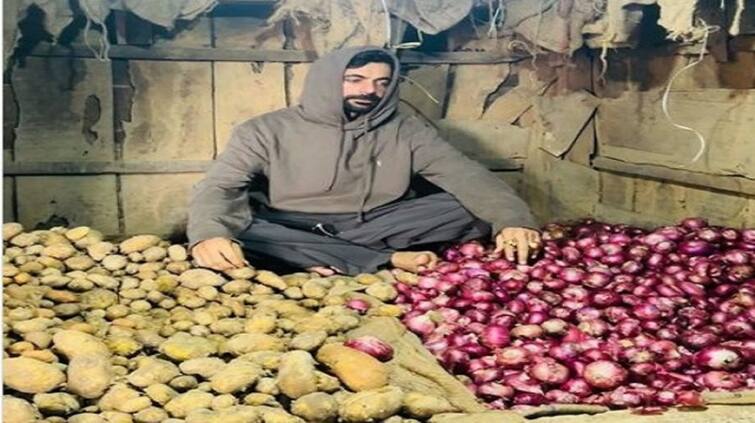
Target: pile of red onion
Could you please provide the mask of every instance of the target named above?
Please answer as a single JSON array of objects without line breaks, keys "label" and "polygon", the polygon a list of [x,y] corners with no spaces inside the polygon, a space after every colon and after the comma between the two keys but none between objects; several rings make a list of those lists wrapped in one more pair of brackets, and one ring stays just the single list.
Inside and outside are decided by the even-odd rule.
[{"label": "pile of red onion", "polygon": [[689,218],[677,226],[662,227],[652,231],[621,225],[610,225],[587,220],[571,226],[552,224],[544,227],[542,257],[529,266],[515,265],[477,243],[467,243],[445,251],[439,266],[420,275],[416,284],[398,283],[398,302],[408,308],[402,320],[449,371],[459,376],[475,394],[495,409],[555,403],[593,404],[652,411],[671,406],[701,406],[701,390],[755,389],[755,229],[740,230],[710,226],[702,219]]}]

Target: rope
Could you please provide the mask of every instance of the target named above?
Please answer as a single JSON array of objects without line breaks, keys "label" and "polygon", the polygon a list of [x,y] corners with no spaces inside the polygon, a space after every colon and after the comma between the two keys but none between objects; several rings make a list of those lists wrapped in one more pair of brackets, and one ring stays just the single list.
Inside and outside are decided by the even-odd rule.
[{"label": "rope", "polygon": [[676,72],[672,77],[666,87],[662,99],[662,110],[666,118],[670,124],[679,129],[691,132],[698,138],[700,145],[699,150],[693,158],[690,163],[695,163],[701,158],[707,147],[707,143],[705,137],[696,129],[677,123],[671,116],[668,107],[669,94],[672,86],[675,80],[679,75],[703,61],[707,47],[708,40],[712,27],[707,25],[702,19],[699,19],[703,27],[704,35],[700,52],[697,58]]},{"label": "rope", "polygon": [[729,34],[733,36],[739,35],[741,26],[741,20],[745,7],[745,0],[737,0],[737,6],[733,20],[729,30]]},{"label": "rope", "polygon": [[440,101],[429,92],[425,87],[415,80],[407,76],[401,75],[400,74],[400,78],[409,82],[413,85],[420,89],[428,98],[436,104],[440,104]]},{"label": "rope", "polygon": [[[91,13],[82,2],[82,8],[85,12],[86,22],[84,30],[84,42],[86,46],[94,55],[97,60],[104,62],[110,62],[109,58],[110,44],[108,40],[108,29],[104,22],[98,22],[90,17]],[[89,32],[92,23],[98,25],[102,30],[102,35],[98,38],[99,50],[95,49],[90,43],[89,38]]]},{"label": "rope", "polygon": [[381,0],[382,5],[385,17],[386,37],[386,48],[391,49],[403,49],[416,48],[422,45],[423,41],[422,31],[416,28],[418,36],[418,41],[402,43],[394,45],[391,40],[392,38],[392,27],[390,19],[390,14],[386,0]]}]

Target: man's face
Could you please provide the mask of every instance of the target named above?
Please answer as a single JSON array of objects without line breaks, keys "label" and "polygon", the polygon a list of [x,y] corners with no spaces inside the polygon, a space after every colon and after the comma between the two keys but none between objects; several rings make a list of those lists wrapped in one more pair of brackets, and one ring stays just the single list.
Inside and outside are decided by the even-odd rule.
[{"label": "man's face", "polygon": [[385,63],[373,62],[358,68],[346,69],[344,74],[343,87],[344,110],[351,116],[360,115],[368,112],[374,108],[385,95],[391,80],[391,66]]}]

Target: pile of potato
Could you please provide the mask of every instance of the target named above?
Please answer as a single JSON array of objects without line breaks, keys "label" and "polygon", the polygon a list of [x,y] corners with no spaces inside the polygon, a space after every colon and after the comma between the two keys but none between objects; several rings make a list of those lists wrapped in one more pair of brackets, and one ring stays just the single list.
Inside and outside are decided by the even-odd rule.
[{"label": "pile of potato", "polygon": [[[369,316],[399,316],[401,309],[389,303],[397,296],[391,272],[353,277],[319,277],[305,272],[283,276],[250,268],[236,269],[223,274],[193,267],[183,245],[173,245],[153,235],[139,235],[118,243],[106,242],[101,233],[88,227],[58,228],[26,232],[17,222],[3,225],[4,344],[3,375],[3,422],[40,422],[263,422],[270,423],[343,421],[348,422],[388,421],[394,423],[428,418],[436,414],[455,410],[446,400],[391,385],[386,364],[363,352],[343,345],[347,333]],[[368,310],[349,308],[347,303],[356,299],[369,304]],[[398,278],[412,278],[410,274],[399,274]]]}]

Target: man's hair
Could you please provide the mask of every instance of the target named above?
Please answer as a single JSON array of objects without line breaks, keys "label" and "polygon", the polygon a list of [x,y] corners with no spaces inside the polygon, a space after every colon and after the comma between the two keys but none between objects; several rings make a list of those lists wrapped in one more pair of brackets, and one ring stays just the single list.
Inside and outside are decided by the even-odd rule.
[{"label": "man's hair", "polygon": [[346,67],[348,69],[359,68],[370,63],[387,63],[391,68],[392,73],[394,70],[394,62],[392,56],[385,52],[380,50],[369,50],[356,54],[350,61]]}]

